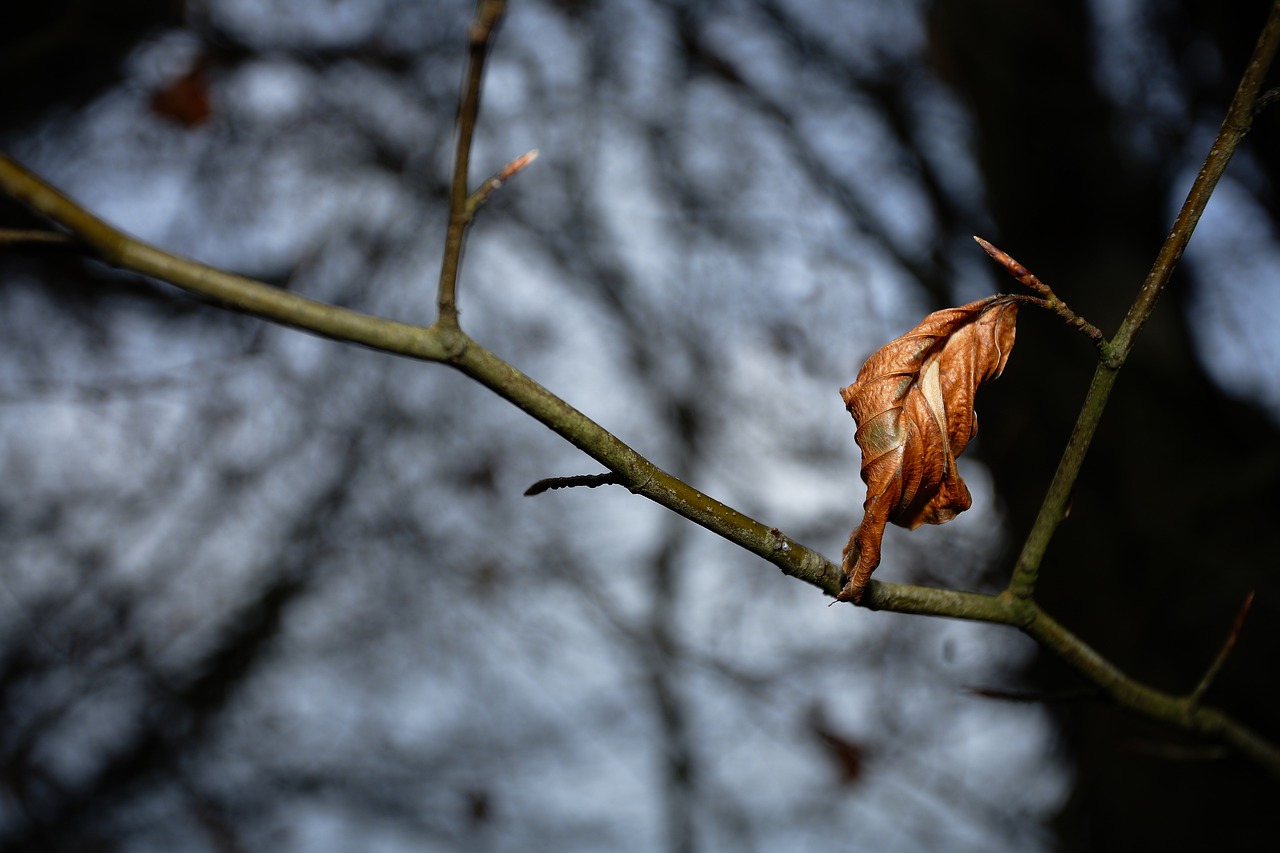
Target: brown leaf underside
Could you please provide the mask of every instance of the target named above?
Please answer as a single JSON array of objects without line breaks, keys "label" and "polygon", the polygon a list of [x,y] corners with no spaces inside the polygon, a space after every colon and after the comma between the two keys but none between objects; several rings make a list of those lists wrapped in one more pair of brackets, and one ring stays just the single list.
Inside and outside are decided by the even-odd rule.
[{"label": "brown leaf underside", "polygon": [[972,506],[969,491],[956,469],[956,461],[978,429],[973,400],[979,385],[1000,375],[1014,343],[1018,300],[1007,295],[995,295],[969,304],[932,313],[910,331],[885,345],[865,362],[854,383],[840,392],[857,425],[856,440],[862,451],[861,476],[868,486],[863,519],[844,550],[843,569],[848,579],[838,598],[858,602],[881,558],[881,543],[887,522],[913,529],[925,523],[942,524]]}]

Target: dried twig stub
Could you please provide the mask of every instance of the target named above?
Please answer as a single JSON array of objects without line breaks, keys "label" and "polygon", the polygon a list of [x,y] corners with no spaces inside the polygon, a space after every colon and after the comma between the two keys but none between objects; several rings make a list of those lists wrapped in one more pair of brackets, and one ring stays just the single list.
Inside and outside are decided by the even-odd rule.
[{"label": "dried twig stub", "polygon": [[551,490],[576,487],[594,488],[605,485],[623,485],[623,481],[615,474],[610,472],[593,475],[579,475],[539,480],[525,490],[524,496],[535,496]]}]

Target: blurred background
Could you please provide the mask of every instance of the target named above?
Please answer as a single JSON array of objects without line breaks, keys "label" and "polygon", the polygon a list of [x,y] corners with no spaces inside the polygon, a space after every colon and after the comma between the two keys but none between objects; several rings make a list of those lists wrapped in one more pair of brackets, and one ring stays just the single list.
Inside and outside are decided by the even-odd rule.
[{"label": "blurred background", "polygon": [[[1242,759],[1110,707],[1069,671],[1011,629],[829,607],[819,592],[619,488],[520,495],[536,479],[599,471],[598,466],[491,394],[439,366],[402,361],[248,319],[54,246],[0,247],[0,847],[9,850],[869,850],[1237,849],[1277,832],[1277,781]],[[542,156],[488,204],[471,234],[459,294],[463,328],[669,471],[834,558],[860,517],[863,492],[852,425],[837,395],[867,355],[934,309],[1017,287],[969,239],[976,232],[1013,254],[1107,334],[1115,332],[1209,147],[1270,4],[1173,0],[1040,4],[1016,2],[517,0],[492,50],[473,162],[475,183],[534,146]],[[464,0],[70,0],[13,6],[0,37],[0,147],[112,223],[170,250],[330,302],[410,322],[430,323],[444,229],[453,122],[473,4]],[[1124,670],[1166,691],[1189,692],[1211,662],[1248,590],[1259,595],[1236,650],[1207,698],[1274,740],[1280,737],[1273,654],[1279,648],[1280,252],[1277,237],[1280,107],[1257,118],[1120,382],[1043,574],[1042,603]],[[992,592],[1001,590],[1076,416],[1094,361],[1086,339],[1026,309],[1009,369],[978,396],[982,431],[960,464],[976,506],[948,526],[889,532],[879,578]],[[0,201],[0,228],[40,224],[9,201]]]}]

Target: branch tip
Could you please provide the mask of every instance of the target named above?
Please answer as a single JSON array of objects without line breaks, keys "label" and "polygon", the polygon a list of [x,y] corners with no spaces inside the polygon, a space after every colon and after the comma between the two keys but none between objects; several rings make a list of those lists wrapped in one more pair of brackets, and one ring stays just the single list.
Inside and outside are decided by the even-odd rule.
[{"label": "branch tip", "polygon": [[989,242],[975,235],[974,239],[986,252],[989,256],[1002,266],[1019,282],[1048,301],[1057,299],[1050,287],[1042,282],[1024,266],[1005,252],[996,247]]},{"label": "branch tip", "polygon": [[1105,337],[1101,331],[1073,312],[1054,292],[1051,288],[1010,255],[984,239],[974,234],[973,238],[989,256],[1003,267],[1020,283],[1039,296],[1038,305],[1055,313],[1069,326],[1080,332],[1090,339],[1096,347],[1102,348],[1106,344]]},{"label": "branch tip", "polygon": [[623,480],[616,474],[610,472],[596,475],[579,475],[539,480],[525,490],[523,496],[535,496],[551,490],[576,487],[594,488],[605,485],[624,485]]},{"label": "branch tip", "polygon": [[474,192],[467,198],[463,211],[464,220],[469,224],[477,211],[490,197],[494,192],[535,160],[539,153],[538,149],[533,149],[513,160],[487,180]]},{"label": "branch tip", "polygon": [[494,179],[504,182],[510,179],[533,162],[539,155],[539,149],[534,148],[513,160],[497,173]]},{"label": "branch tip", "polygon": [[1236,615],[1231,628],[1218,653],[1199,683],[1188,698],[1189,705],[1197,705],[1211,686],[1236,644],[1255,597],[1255,592],[1251,590],[1246,595]]}]

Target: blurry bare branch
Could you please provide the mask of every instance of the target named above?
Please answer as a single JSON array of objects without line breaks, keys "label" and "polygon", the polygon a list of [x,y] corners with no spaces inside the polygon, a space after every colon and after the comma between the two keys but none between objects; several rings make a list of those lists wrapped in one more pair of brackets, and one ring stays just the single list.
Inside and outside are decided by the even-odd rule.
[{"label": "blurry bare branch", "polygon": [[480,93],[485,61],[494,34],[505,9],[505,0],[478,0],[475,20],[469,30],[470,54],[458,110],[454,167],[450,193],[448,229],[439,283],[438,300],[439,323],[443,326],[457,326],[456,288],[466,232],[473,218],[476,204],[469,204],[468,176],[472,144],[479,111]]},{"label": "blurry bare branch", "polygon": [[66,244],[70,241],[67,235],[59,232],[38,230],[8,229],[0,229],[0,246],[28,244]]},{"label": "blurry bare branch", "polygon": [[[780,570],[835,596],[847,581],[836,564],[777,530],[707,495],[655,465],[609,431],[482,346],[459,328],[456,291],[466,233],[477,207],[492,189],[468,189],[468,170],[485,58],[504,3],[481,0],[470,33],[471,52],[460,101],[447,231],[438,294],[439,319],[432,327],[411,325],[314,300],[173,255],[111,227],[9,157],[0,157],[0,189],[69,233],[99,259],[112,266],[149,276],[270,321],[397,356],[446,364],[489,389],[605,466],[618,483],[776,565]],[[1020,555],[1008,589],[998,596],[871,581],[860,603],[871,609],[981,621],[1016,627],[1065,660],[1119,705],[1188,731],[1225,741],[1275,774],[1280,774],[1280,750],[1222,711],[1200,705],[1202,688],[1187,696],[1172,696],[1134,679],[1048,615],[1032,598],[1040,562],[1059,523],[1117,374],[1167,282],[1217,182],[1245,132],[1266,71],[1280,39],[1280,1],[1275,6],[1214,145],[1163,248],[1115,338],[1105,345],[1093,382],[1038,519]],[[249,665],[275,624],[280,598],[299,594],[303,581],[286,581],[246,627],[245,660],[217,659],[208,663],[214,671]],[[671,740],[685,737],[679,705],[666,683],[654,683]],[[653,639],[664,643],[672,627],[661,612],[650,627]],[[670,558],[655,579],[658,597],[670,595]],[[493,179],[500,183],[529,161],[526,154]],[[669,768],[678,782],[687,769],[674,764]],[[186,690],[217,689],[199,681]]]},{"label": "blurry bare branch", "polygon": [[1221,648],[1203,677],[1191,694],[1190,700],[1193,704],[1199,703],[1210,688],[1235,646],[1238,640],[1254,600],[1254,592],[1250,591],[1244,599],[1237,613],[1230,630]]}]

